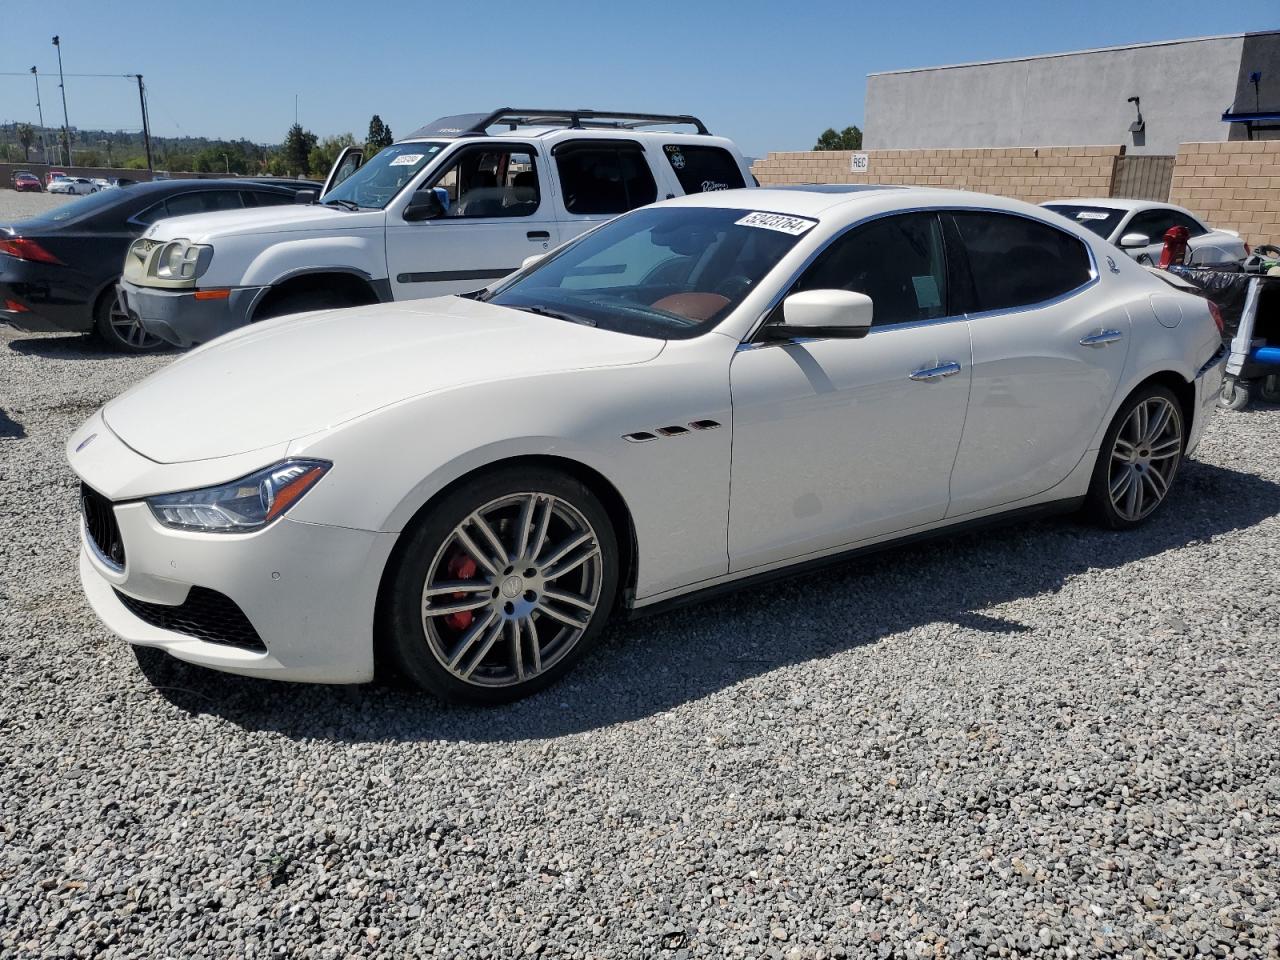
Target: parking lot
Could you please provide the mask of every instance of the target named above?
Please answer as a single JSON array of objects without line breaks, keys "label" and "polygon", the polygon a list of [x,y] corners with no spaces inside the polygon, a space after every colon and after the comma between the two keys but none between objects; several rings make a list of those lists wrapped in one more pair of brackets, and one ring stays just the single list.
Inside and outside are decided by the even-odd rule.
[{"label": "parking lot", "polygon": [[[177,355],[121,357],[83,337],[0,333],[0,956],[191,957],[264,956],[622,957],[1277,956],[1280,940],[1280,407],[1217,414],[1159,518],[1133,533],[1106,533],[1067,518],[935,541],[610,629],[600,647],[567,681],[513,707],[468,710],[388,687],[282,686],[167,664],[144,678],[127,646],[102,628],[77,585],[77,485],[62,452],[66,436],[95,409]],[[11,204],[55,199],[0,191],[0,223],[16,218]]]}]

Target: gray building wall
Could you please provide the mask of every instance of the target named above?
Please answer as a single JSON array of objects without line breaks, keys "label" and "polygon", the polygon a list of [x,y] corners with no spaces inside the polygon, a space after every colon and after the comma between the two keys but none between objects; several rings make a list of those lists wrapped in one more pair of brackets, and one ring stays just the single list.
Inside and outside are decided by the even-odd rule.
[{"label": "gray building wall", "polygon": [[[946,148],[1103,144],[1124,144],[1130,153],[1174,154],[1180,142],[1227,140],[1234,126],[1221,121],[1221,114],[1233,104],[1250,70],[1263,69],[1265,83],[1280,80],[1267,66],[1280,56],[1280,33],[1250,35],[1251,59],[1268,61],[1251,66],[1244,62],[1245,35],[1174,41],[994,62],[873,74],[867,78],[864,145],[869,149]],[[1131,134],[1128,126],[1137,117],[1129,96],[1140,96],[1145,133]],[[1246,83],[1248,108],[1252,111],[1252,86]]]}]

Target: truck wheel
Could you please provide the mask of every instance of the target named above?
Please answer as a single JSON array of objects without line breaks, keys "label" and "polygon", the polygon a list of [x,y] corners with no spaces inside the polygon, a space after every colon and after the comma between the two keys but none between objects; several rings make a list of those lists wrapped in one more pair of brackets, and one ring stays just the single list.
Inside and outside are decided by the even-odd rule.
[{"label": "truck wheel", "polygon": [[270,294],[253,315],[252,322],[258,322],[276,317],[325,309],[337,309],[359,305],[358,301],[347,293],[313,288],[286,292],[281,294]]},{"label": "truck wheel", "polygon": [[96,301],[93,313],[95,331],[107,345],[118,352],[131,353],[143,353],[152,352],[165,346],[163,340],[146,332],[138,321],[131,319],[127,313],[120,309],[114,283]]}]

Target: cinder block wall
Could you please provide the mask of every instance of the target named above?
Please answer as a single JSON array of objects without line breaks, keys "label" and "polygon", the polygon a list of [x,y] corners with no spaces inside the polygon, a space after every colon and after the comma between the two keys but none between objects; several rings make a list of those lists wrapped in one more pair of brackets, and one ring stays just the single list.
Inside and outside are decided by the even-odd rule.
[{"label": "cinder block wall", "polygon": [[850,168],[852,152],[771,152],[752,166],[762,185],[797,183],[854,183],[907,184],[958,188],[1019,198],[1033,203],[1064,197],[1107,196],[1110,192],[1115,158],[1122,153],[1119,145],[1020,148],[877,150],[866,151],[869,161],[866,173],[852,173]]},{"label": "cinder block wall", "polygon": [[1188,208],[1214,226],[1238,231],[1251,244],[1267,243],[1280,244],[1280,140],[1184,143],[1180,146],[1174,166],[1170,199],[1174,203]]}]

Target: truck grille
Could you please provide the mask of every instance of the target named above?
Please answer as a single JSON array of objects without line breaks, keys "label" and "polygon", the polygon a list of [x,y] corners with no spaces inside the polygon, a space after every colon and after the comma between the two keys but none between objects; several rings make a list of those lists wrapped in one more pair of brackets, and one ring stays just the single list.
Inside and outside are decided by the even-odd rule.
[{"label": "truck grille", "polygon": [[185,601],[177,605],[158,604],[139,600],[116,590],[117,599],[136,617],[157,628],[193,637],[208,642],[259,652],[266,652],[266,647],[246,616],[230,597],[213,590],[199,586],[191,588]]},{"label": "truck grille", "polygon": [[86,485],[81,483],[81,504],[86,533],[102,559],[118,570],[123,570],[125,563],[125,551],[112,505],[109,500]]}]

